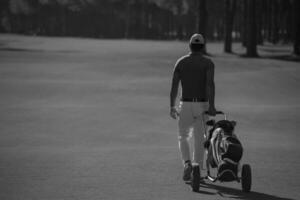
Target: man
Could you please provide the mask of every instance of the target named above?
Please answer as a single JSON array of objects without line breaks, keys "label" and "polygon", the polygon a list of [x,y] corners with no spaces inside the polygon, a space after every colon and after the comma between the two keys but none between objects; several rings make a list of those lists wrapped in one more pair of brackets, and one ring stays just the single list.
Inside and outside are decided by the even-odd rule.
[{"label": "man", "polygon": [[[202,122],[203,112],[208,110],[209,114],[214,116],[216,113],[214,102],[215,95],[214,74],[214,65],[211,60],[203,56],[204,45],[205,43],[203,36],[200,34],[194,34],[191,38],[189,43],[191,52],[187,55],[182,57],[176,62],[173,74],[172,84],[170,96],[170,116],[175,119],[179,118],[178,122],[179,128],[179,147],[184,165],[183,181],[188,181],[191,179],[192,165],[192,161],[196,164],[202,165],[204,149],[203,143],[204,137],[203,138],[204,129],[203,120]],[[181,83],[182,95],[178,111],[175,105],[176,99],[178,92],[179,83]],[[194,142],[193,149],[193,160],[191,160],[190,143],[189,144],[190,136],[190,131],[193,131]]]}]

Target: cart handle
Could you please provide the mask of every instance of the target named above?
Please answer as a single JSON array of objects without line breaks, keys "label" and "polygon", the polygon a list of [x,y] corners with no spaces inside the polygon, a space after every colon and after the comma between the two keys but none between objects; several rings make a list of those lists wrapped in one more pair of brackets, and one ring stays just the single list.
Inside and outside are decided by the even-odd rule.
[{"label": "cart handle", "polygon": [[[224,115],[224,112],[222,111],[216,111],[216,115]],[[209,115],[209,112],[207,111],[205,111],[204,114]]]},{"label": "cart handle", "polygon": [[[225,120],[227,119],[227,118],[226,114],[222,111],[216,111],[216,115],[223,115]],[[205,115],[206,115],[210,116],[208,111],[206,111],[202,114]]]}]

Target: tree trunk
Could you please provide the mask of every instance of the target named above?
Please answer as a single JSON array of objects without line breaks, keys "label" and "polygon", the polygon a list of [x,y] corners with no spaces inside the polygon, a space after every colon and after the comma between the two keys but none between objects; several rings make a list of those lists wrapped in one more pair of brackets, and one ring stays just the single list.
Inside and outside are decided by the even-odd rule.
[{"label": "tree trunk", "polygon": [[148,0],[144,0],[143,2],[142,0],[142,24],[141,37],[143,38],[147,38],[148,26],[148,9],[147,11],[148,4]]},{"label": "tree trunk", "polygon": [[267,38],[268,42],[271,42],[272,40],[272,19],[273,7],[272,9],[273,0],[267,0],[267,10],[268,8],[267,17],[267,30],[268,28],[267,32],[268,34],[267,33]]},{"label": "tree trunk", "polygon": [[128,2],[126,6],[126,16],[125,27],[125,31],[124,35],[126,39],[127,37],[127,40],[130,36],[130,32],[131,20],[131,5],[130,3],[132,2]]},{"label": "tree trunk", "polygon": [[261,13],[262,19],[262,24],[261,29],[262,33],[261,34],[263,43],[267,38],[268,22],[268,2],[266,0],[261,2],[261,7],[262,5],[261,9],[262,15]]},{"label": "tree trunk", "polygon": [[294,0],[293,4],[293,8],[294,28],[294,46],[293,44],[294,50],[294,54],[298,56],[300,56],[300,11],[299,13],[300,5],[300,1],[298,0]]},{"label": "tree trunk", "polygon": [[224,51],[228,53],[231,53],[232,51],[232,33],[233,27],[234,17],[236,6],[236,0],[225,0],[225,36]]},{"label": "tree trunk", "polygon": [[256,14],[257,30],[257,44],[262,45],[263,45],[263,37],[262,33],[263,25],[263,20],[262,7],[262,3],[263,2],[259,1],[256,3],[257,9],[255,10],[257,10]]},{"label": "tree trunk", "polygon": [[62,36],[66,36],[67,30],[67,9],[63,6],[61,6],[60,10],[61,8],[61,34]]},{"label": "tree trunk", "polygon": [[242,1],[243,5],[243,18],[242,23],[243,21],[242,32],[242,44],[245,48],[247,45],[247,36],[248,30],[247,32],[248,27],[247,22],[248,22],[247,18],[248,18],[247,14],[248,10],[248,5],[247,0],[243,0],[245,1]]},{"label": "tree trunk", "polygon": [[277,43],[279,39],[279,35],[277,34],[279,33],[278,18],[279,13],[278,10],[278,2],[277,0],[273,0],[271,4],[272,8],[271,19],[272,19],[271,24],[272,22],[272,42],[273,44]]},{"label": "tree trunk", "polygon": [[182,21],[183,22],[182,18],[183,8],[183,2],[181,1],[176,1],[175,5],[176,3],[177,15],[175,16],[176,18],[177,23],[176,26],[177,38],[180,40],[184,39],[183,38],[183,25]]},{"label": "tree trunk", "polygon": [[247,34],[247,53],[246,53],[248,57],[256,57],[257,55],[257,44],[256,33],[257,35],[256,26],[256,0],[247,0],[248,5],[247,20],[248,29]]},{"label": "tree trunk", "polygon": [[[207,37],[206,36],[206,31],[207,19],[207,15],[206,0],[199,0],[198,3],[198,12],[197,23],[197,27],[198,33],[202,34],[206,42]],[[204,52],[205,54],[206,52],[206,45],[205,43]]]},{"label": "tree trunk", "polygon": [[[285,23],[286,23],[287,31],[287,38],[288,42],[293,40],[293,25],[294,27],[293,23],[289,23],[292,21],[293,21],[293,11],[292,11],[294,6],[293,7],[293,2],[289,2],[289,4],[287,16]],[[292,12],[290,12],[291,10]]]}]

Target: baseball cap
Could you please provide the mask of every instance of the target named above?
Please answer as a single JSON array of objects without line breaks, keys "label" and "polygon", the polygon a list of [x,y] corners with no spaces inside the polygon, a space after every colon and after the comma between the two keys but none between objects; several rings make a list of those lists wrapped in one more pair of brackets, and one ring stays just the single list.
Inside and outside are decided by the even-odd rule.
[{"label": "baseball cap", "polygon": [[204,38],[201,34],[195,33],[197,34],[193,34],[190,39],[190,44],[204,44],[205,43]]}]

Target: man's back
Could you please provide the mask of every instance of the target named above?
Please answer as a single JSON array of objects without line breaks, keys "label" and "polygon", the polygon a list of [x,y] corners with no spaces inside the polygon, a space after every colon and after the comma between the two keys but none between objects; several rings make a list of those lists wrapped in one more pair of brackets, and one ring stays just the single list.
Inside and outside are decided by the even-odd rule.
[{"label": "man's back", "polygon": [[[181,58],[177,61],[173,73],[171,90],[170,95],[170,116],[175,119],[178,119],[179,133],[178,138],[179,146],[184,166],[183,179],[185,181],[191,180],[192,171],[196,172],[202,164],[203,160],[202,156],[204,152],[203,139],[203,134],[205,131],[203,120],[203,114],[206,110],[210,115],[215,115],[216,111],[214,103],[215,92],[214,77],[214,65],[211,60],[202,56],[205,43],[203,36],[200,34],[194,34],[190,40],[189,46],[192,53]],[[182,98],[179,104],[179,109],[175,106],[179,85],[181,83],[183,91],[182,92]],[[193,136],[194,145],[192,149],[190,147],[190,132]],[[196,184],[193,188],[194,192],[200,188]],[[193,170],[192,163],[196,166]],[[193,156],[193,160],[191,160],[191,153]]]},{"label": "man's back", "polygon": [[182,98],[198,98],[202,99],[206,102],[208,97],[206,87],[207,89],[207,79],[206,81],[208,69],[209,70],[213,70],[214,65],[213,64],[211,60],[205,57],[200,53],[191,53],[183,57],[178,60],[175,66],[174,73],[178,73],[180,81],[181,81],[182,89]]}]

